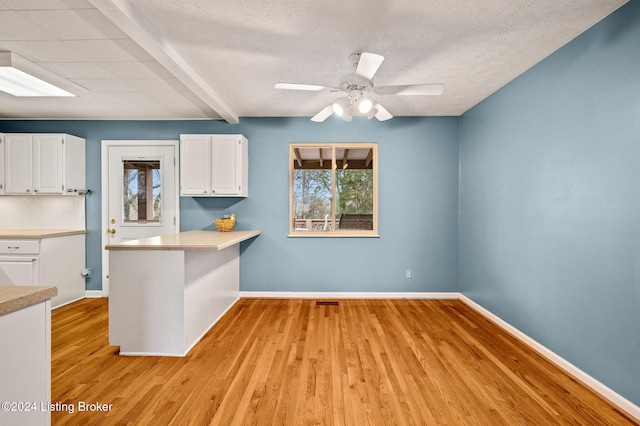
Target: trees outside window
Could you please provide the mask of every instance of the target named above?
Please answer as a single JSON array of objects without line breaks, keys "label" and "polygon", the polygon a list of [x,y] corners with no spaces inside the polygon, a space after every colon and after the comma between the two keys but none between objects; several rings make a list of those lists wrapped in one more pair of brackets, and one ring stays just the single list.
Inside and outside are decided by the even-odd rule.
[{"label": "trees outside window", "polygon": [[147,161],[125,160],[123,164],[123,210],[124,208],[123,216],[125,223],[130,222],[160,222],[162,210],[160,161]]}]

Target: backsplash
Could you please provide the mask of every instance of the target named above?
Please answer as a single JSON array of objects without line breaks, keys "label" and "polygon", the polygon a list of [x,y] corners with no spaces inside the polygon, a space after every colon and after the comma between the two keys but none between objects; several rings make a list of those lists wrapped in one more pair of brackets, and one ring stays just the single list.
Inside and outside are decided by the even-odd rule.
[{"label": "backsplash", "polygon": [[45,196],[6,196],[0,196],[0,229],[86,229],[85,208],[85,196],[78,196],[49,195]]}]

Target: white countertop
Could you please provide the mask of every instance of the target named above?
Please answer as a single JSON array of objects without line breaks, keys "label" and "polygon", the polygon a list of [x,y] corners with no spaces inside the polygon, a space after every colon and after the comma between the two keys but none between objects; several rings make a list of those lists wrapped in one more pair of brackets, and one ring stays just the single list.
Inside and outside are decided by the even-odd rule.
[{"label": "white countertop", "polygon": [[17,238],[24,239],[39,239],[43,238],[56,237],[80,234],[86,234],[86,230],[76,229],[65,229],[61,230],[41,229],[0,229],[0,239],[13,239]]},{"label": "white countertop", "polygon": [[190,231],[147,238],[129,241],[119,244],[112,244],[105,247],[108,250],[183,250],[187,251],[202,250],[221,250],[261,234],[259,230],[243,230],[224,232],[198,230]]}]

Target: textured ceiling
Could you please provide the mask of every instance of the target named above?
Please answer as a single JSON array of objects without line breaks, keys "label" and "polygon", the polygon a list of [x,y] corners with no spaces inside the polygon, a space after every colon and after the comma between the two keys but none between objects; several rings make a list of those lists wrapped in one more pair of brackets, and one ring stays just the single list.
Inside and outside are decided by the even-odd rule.
[{"label": "textured ceiling", "polygon": [[378,101],[395,116],[460,115],[625,3],[621,0],[456,0],[444,1],[402,0],[325,0],[321,1],[295,0],[194,0],[187,2],[167,0],[0,0],[0,50],[10,50],[81,86],[78,98],[16,98],[0,92],[0,118],[50,118],[161,119],[220,118],[237,123],[238,117],[313,116],[338,95],[330,92],[302,92],[273,89],[276,82],[304,83],[336,86],[340,77],[354,69],[348,59],[351,53],[364,51],[381,54],[386,58],[375,77],[375,85],[442,83],[446,87],[442,96],[378,96]]}]

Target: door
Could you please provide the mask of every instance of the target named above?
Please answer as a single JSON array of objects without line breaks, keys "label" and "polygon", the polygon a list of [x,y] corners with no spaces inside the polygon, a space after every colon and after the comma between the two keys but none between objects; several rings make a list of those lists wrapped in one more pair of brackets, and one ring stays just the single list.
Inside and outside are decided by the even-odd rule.
[{"label": "door", "polygon": [[241,176],[240,151],[240,138],[236,135],[215,135],[212,146],[212,186],[216,195],[240,195],[240,188],[239,184]]},{"label": "door", "polygon": [[33,187],[35,193],[58,194],[64,193],[63,184],[63,172],[64,156],[63,135],[32,135],[32,142],[33,168]]},{"label": "door", "polygon": [[209,195],[211,190],[211,145],[210,136],[206,135],[181,135],[181,148],[180,152],[181,176],[180,182],[182,195],[191,196],[196,195]]},{"label": "door", "polygon": [[5,194],[18,194],[22,195],[30,193],[32,189],[32,150],[31,135],[25,134],[13,134],[5,136]]},{"label": "door", "polygon": [[[178,178],[176,162],[178,141],[103,141],[102,153],[103,157],[103,245],[122,243],[131,240],[179,232],[178,202]],[[108,296],[108,251],[103,249],[103,277],[102,282],[103,296]]]},{"label": "door", "polygon": [[4,135],[0,133],[0,194],[4,194],[4,175],[5,177],[4,169],[5,165],[4,164]]},{"label": "door", "polygon": [[38,285],[38,278],[37,259],[34,257],[17,257],[7,256],[5,257],[0,257],[0,285],[5,286],[9,286],[13,285],[18,286],[33,286]]}]

